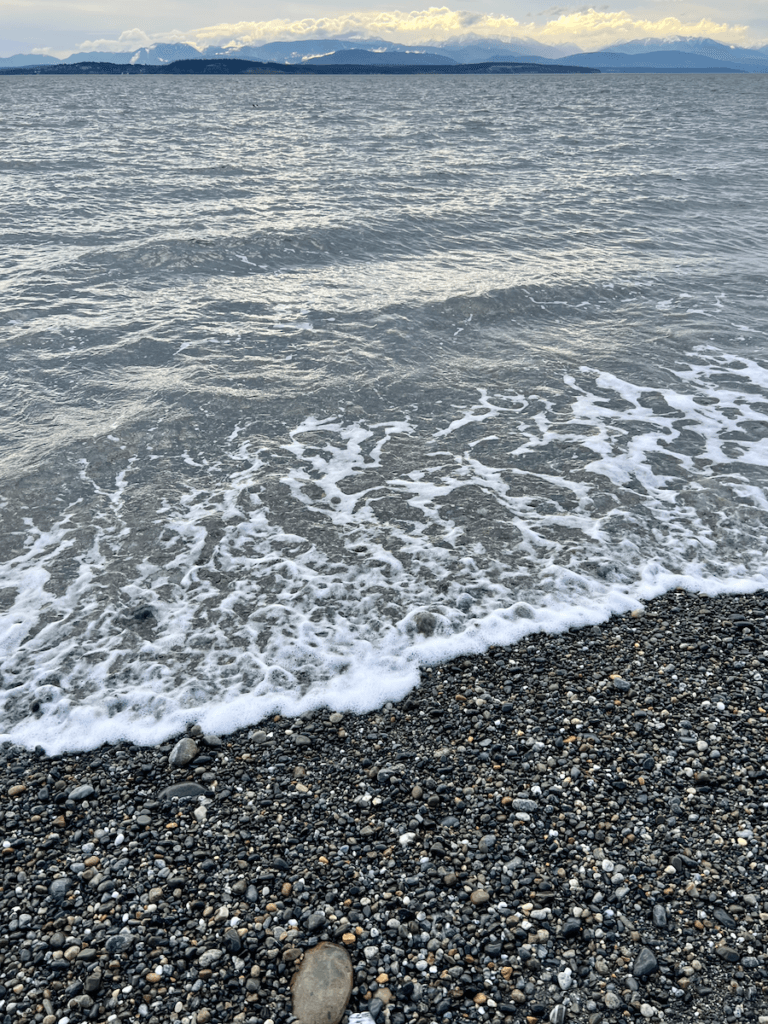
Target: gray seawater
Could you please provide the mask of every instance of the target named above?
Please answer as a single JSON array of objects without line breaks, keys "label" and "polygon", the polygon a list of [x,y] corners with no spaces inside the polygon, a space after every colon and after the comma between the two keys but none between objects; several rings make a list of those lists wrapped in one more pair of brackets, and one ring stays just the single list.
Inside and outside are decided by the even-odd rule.
[{"label": "gray seawater", "polygon": [[768,583],[768,177],[765,166],[767,76],[642,76],[489,78],[327,78],[309,81],[232,78],[0,78],[1,296],[0,333],[0,734],[56,752],[124,737],[152,743],[192,720],[216,731],[315,706],[370,709],[416,684],[419,665],[547,629],[598,621],[677,585],[708,593],[754,590]]}]

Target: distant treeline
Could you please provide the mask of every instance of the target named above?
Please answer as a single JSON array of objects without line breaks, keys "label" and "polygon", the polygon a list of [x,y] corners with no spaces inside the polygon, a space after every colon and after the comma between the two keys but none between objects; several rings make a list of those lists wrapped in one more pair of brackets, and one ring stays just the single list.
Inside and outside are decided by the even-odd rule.
[{"label": "distant treeline", "polygon": [[415,75],[542,74],[600,74],[598,69],[575,66],[494,61],[473,64],[437,65],[365,65],[331,64],[325,65],[285,64],[224,58],[220,59],[182,59],[163,66],[119,64],[93,62],[67,63],[21,67],[0,67],[0,75],[243,75]]}]

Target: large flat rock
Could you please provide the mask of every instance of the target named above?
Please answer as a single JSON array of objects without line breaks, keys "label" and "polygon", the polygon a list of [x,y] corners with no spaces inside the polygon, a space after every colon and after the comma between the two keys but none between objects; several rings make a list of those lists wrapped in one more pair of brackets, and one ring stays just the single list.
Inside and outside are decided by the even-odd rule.
[{"label": "large flat rock", "polygon": [[292,982],[293,1013],[301,1024],[339,1024],[349,1001],[353,983],[353,970],[350,956],[344,948],[332,943],[321,943],[308,951]]}]

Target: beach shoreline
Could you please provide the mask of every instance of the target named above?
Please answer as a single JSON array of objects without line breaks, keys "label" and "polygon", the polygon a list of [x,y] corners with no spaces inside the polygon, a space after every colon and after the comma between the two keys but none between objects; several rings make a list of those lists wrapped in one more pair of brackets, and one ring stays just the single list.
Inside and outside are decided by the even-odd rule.
[{"label": "beach shoreline", "polygon": [[359,716],[320,709],[297,720],[280,717],[218,738],[193,728],[185,738],[149,749],[126,743],[52,757],[6,744],[0,750],[3,882],[0,898],[6,929],[0,937],[0,1019],[4,1024],[104,1020],[267,1022],[290,1020],[290,978],[304,950],[325,939],[348,947],[356,975],[349,1011],[370,1010],[378,1024],[443,1021],[606,1021],[623,1019],[758,1021],[768,1014],[766,772],[768,597],[765,592],[712,598],[674,590],[635,612],[563,634],[533,634],[514,645],[422,669],[420,686],[401,701]]}]

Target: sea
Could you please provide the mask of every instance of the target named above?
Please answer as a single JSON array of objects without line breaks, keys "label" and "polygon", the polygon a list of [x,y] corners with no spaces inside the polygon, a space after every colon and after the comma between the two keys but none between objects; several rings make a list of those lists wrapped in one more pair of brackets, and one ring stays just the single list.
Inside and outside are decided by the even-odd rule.
[{"label": "sea", "polygon": [[158,743],[192,723],[216,733],[318,708],[361,712],[400,698],[419,683],[420,668],[548,631],[604,622],[676,587],[708,595],[754,592],[768,585],[768,76],[691,74],[436,77],[0,77],[0,739],[54,753],[112,742]]}]

